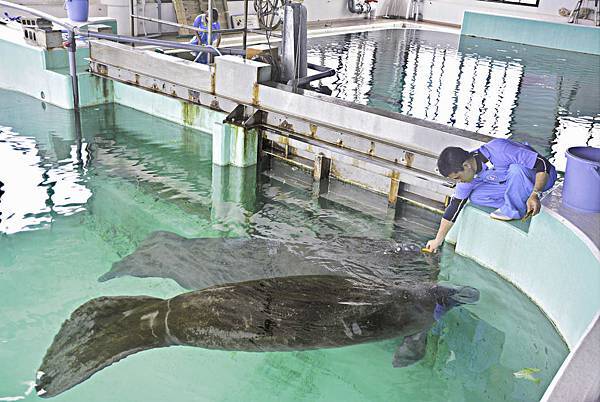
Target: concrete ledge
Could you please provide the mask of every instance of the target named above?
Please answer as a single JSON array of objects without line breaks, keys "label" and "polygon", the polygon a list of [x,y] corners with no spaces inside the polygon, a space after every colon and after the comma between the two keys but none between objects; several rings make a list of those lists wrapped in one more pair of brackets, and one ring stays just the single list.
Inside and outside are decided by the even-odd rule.
[{"label": "concrete ledge", "polygon": [[465,11],[463,19],[461,34],[543,47],[600,55],[600,29],[591,26],[543,21],[516,17]]},{"label": "concrete ledge", "polygon": [[599,312],[586,331],[577,347],[571,352],[557,373],[555,377],[542,398],[541,402],[556,401],[558,402],[576,399],[583,402],[597,402],[600,395],[600,314]]},{"label": "concrete ledge", "polygon": [[188,102],[147,91],[143,89],[115,81],[111,81],[114,88],[114,101],[122,105],[189,127],[208,133],[213,132],[215,122],[221,122],[226,118],[227,114]]}]

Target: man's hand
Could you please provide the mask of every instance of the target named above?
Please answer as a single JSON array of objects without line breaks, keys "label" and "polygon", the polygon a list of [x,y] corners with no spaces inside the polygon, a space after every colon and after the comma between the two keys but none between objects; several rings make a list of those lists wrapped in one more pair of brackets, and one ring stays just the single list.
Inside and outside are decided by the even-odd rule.
[{"label": "man's hand", "polygon": [[535,216],[536,215],[540,212],[541,208],[541,203],[537,194],[538,193],[532,193],[528,199],[526,204],[527,206],[527,214],[531,214],[531,216]]},{"label": "man's hand", "polygon": [[425,248],[430,252],[437,252],[437,250],[439,247],[443,242],[443,240],[441,241],[436,240],[438,239],[433,239],[429,241],[428,241]]}]

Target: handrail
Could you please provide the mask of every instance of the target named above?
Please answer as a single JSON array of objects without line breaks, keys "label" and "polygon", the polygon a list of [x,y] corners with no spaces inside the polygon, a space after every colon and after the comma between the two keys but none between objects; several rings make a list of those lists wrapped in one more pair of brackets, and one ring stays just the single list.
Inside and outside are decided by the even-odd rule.
[{"label": "handrail", "polygon": [[32,8],[2,0],[0,0],[0,5],[5,7],[19,10],[37,16],[44,18],[58,25],[67,29],[69,36],[68,58],[69,64],[69,73],[71,77],[74,108],[77,112],[79,109],[79,97],[78,84],[76,60],[75,54],[76,48],[75,31],[77,28],[73,25],[49,14]]},{"label": "handrail", "polygon": [[[167,25],[175,27],[182,28],[202,33],[208,32],[207,28],[200,28],[184,24],[181,24],[169,21],[131,14],[129,15],[134,18],[152,22],[159,24]],[[211,32],[216,33],[234,33],[243,32],[245,28],[228,28],[226,29],[215,29]]]},{"label": "handrail", "polygon": [[69,30],[74,30],[75,26],[64,21],[64,20],[38,10],[25,6],[2,0],[0,0],[0,6],[4,6],[8,8],[12,8],[26,12],[30,14],[44,18],[52,22]]},{"label": "handrail", "polygon": [[206,52],[218,55],[226,54],[235,55],[245,55],[244,51],[240,49],[230,48],[225,48],[217,49],[212,46],[202,45],[195,45],[186,43],[156,39],[131,37],[129,36],[104,33],[100,33],[81,30],[78,30],[78,34],[82,36],[90,37],[124,43],[136,43],[156,46],[169,49],[181,49],[199,52]]}]

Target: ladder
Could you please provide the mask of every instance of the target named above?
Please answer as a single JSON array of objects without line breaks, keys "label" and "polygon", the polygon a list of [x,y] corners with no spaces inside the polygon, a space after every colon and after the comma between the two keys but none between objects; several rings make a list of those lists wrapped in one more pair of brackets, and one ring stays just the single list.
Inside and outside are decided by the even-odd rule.
[{"label": "ladder", "polygon": [[594,2],[594,9],[593,7],[594,15],[594,21],[596,26],[600,26],[599,5],[600,0],[583,0],[578,0],[574,9],[570,14],[569,23],[577,23],[584,8],[583,5],[584,2],[588,3],[592,1]]}]

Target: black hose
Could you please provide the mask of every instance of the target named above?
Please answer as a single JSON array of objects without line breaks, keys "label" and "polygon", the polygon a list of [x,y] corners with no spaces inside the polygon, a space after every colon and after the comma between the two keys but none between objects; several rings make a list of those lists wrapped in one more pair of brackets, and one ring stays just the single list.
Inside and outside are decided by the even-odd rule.
[{"label": "black hose", "polygon": [[307,84],[313,81],[332,76],[336,74],[334,69],[323,66],[317,65],[308,62],[307,66],[311,69],[316,70],[321,72],[310,76],[300,78],[296,80],[292,80],[288,81],[287,85],[295,86],[302,86]]}]

